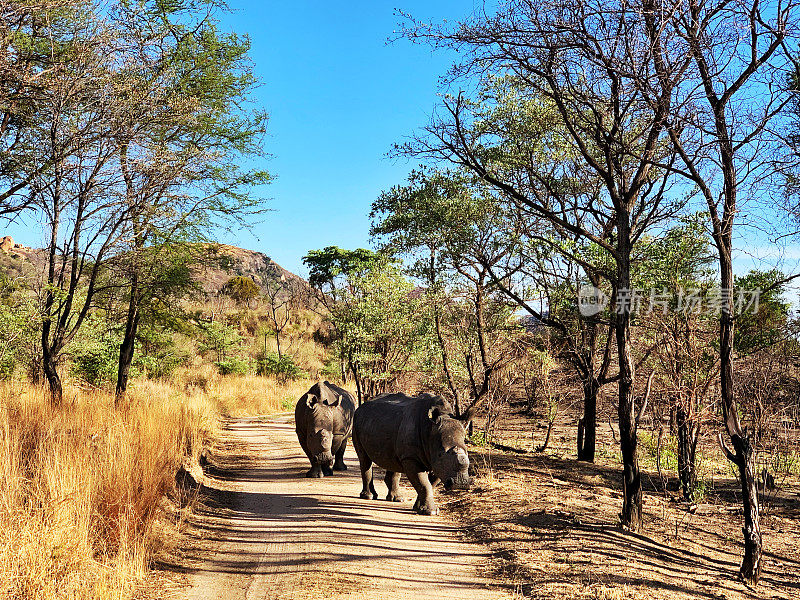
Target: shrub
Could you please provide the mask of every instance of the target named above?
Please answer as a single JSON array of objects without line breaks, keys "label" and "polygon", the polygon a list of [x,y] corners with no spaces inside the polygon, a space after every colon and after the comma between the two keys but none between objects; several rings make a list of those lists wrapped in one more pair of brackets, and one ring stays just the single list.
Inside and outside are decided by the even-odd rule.
[{"label": "shrub", "polygon": [[258,358],[257,373],[264,376],[272,375],[281,381],[293,381],[307,376],[295,363],[293,359],[287,355],[279,356],[275,353],[269,353],[265,354],[261,353]]},{"label": "shrub", "polygon": [[15,370],[16,364],[16,360],[14,356],[5,356],[0,359],[0,380],[7,380],[12,378]]},{"label": "shrub", "polygon": [[113,339],[108,334],[99,339],[91,340],[77,350],[73,358],[71,369],[72,375],[93,386],[99,387],[104,383],[114,381],[117,375],[119,351],[119,344],[117,340]]},{"label": "shrub", "polygon": [[224,360],[214,362],[218,370],[221,375],[246,375],[250,370],[250,361],[239,357],[231,357]]}]

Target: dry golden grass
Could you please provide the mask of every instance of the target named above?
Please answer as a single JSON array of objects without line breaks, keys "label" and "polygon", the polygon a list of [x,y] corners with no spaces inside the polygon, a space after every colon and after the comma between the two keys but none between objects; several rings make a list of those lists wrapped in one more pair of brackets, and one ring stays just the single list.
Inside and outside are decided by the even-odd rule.
[{"label": "dry golden grass", "polygon": [[110,394],[68,389],[62,407],[52,407],[44,390],[17,382],[0,384],[0,598],[28,599],[73,598],[130,598],[147,568],[148,559],[165,541],[165,495],[174,487],[176,470],[186,457],[196,456],[215,427],[215,410],[203,394],[177,393],[168,383],[136,382],[125,406],[116,408]]},{"label": "dry golden grass", "polygon": [[255,375],[235,376],[223,376],[218,374],[216,367],[209,363],[178,370],[173,376],[173,385],[184,389],[187,394],[200,394],[206,396],[223,416],[265,415],[293,411],[297,400],[317,381],[309,379],[301,379],[283,382],[273,377],[264,377]]}]

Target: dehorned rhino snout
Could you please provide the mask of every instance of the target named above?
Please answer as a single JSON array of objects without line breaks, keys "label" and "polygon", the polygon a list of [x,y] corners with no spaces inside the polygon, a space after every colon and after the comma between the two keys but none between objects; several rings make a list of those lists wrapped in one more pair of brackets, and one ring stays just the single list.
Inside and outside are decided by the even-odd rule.
[{"label": "dehorned rhino snout", "polygon": [[454,453],[453,469],[454,473],[452,476],[445,478],[443,482],[446,490],[459,489],[468,489],[471,484],[471,479],[469,475],[469,459],[465,449],[457,448]]}]

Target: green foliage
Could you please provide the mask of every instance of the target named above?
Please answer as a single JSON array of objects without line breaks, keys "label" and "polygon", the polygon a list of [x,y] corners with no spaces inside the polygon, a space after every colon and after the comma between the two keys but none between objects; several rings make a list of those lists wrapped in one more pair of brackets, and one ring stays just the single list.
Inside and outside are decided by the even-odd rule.
[{"label": "green foliage", "polygon": [[203,339],[200,344],[200,351],[204,353],[213,352],[216,359],[215,362],[220,363],[225,362],[232,351],[239,348],[242,341],[242,337],[236,329],[219,321],[214,321],[202,327]]},{"label": "green foliage", "polygon": [[120,336],[118,331],[108,330],[107,323],[96,317],[88,319],[81,331],[80,337],[75,340],[71,365],[71,374],[93,386],[101,386],[116,379],[118,364]]},{"label": "green foliage", "polygon": [[257,358],[257,374],[264,376],[274,376],[279,380],[284,382],[289,380],[294,381],[308,375],[299,368],[291,357],[285,354],[279,357],[276,353],[271,352],[264,355],[262,352]]},{"label": "green foliage", "polygon": [[[676,473],[678,464],[676,451],[677,445],[677,439],[673,436],[664,436],[662,440],[660,454],[660,467],[663,472]],[[659,468],[656,462],[658,458],[658,435],[645,431],[639,431],[639,438],[646,452],[646,462],[650,462],[653,468]]]},{"label": "green foliage", "polygon": [[472,436],[467,436],[467,441],[472,445],[480,447],[484,447],[488,446],[488,441],[486,436],[486,432],[482,429],[476,429]]},{"label": "green foliage", "polygon": [[14,374],[17,363],[16,357],[12,356],[5,356],[0,359],[0,380],[7,380],[12,378]]},{"label": "green foliage", "polygon": [[35,298],[26,287],[24,281],[20,278],[11,279],[4,274],[0,276],[0,378],[7,378],[12,376],[16,365],[20,363],[31,363],[37,353],[37,347],[40,323],[40,318]]},{"label": "green foliage", "polygon": [[633,277],[636,287],[659,290],[664,289],[673,293],[679,288],[687,289],[708,286],[714,273],[712,266],[715,261],[711,246],[711,242],[704,226],[705,214],[698,213],[682,220],[659,237],[646,237],[635,246],[636,261]]},{"label": "green foliage", "polygon": [[236,276],[229,279],[223,286],[221,291],[234,299],[237,303],[249,306],[252,301],[258,298],[261,294],[261,289],[251,278],[243,276]]},{"label": "green foliage", "polygon": [[789,308],[789,304],[784,301],[783,296],[786,290],[785,275],[777,269],[766,271],[751,270],[745,276],[735,277],[734,301],[740,291],[747,293],[755,291],[759,293],[757,310],[753,313],[753,306],[736,315],[736,333],[734,339],[734,349],[740,353],[750,353],[774,344],[785,337]]},{"label": "green foliage", "polygon": [[333,343],[340,361],[367,385],[379,388],[413,366],[411,360],[420,331],[419,300],[412,295],[413,285],[403,274],[399,265],[382,254],[362,249],[350,251],[328,246],[324,250],[312,251],[303,259],[310,270],[312,283],[328,293],[328,319],[334,330]]},{"label": "green foliage", "polygon": [[337,298],[341,287],[345,287],[353,281],[387,260],[385,256],[366,249],[347,250],[334,246],[328,246],[321,250],[311,250],[302,260],[309,270],[309,282],[312,286],[329,293],[333,296],[334,302]]},{"label": "green foliage", "polygon": [[249,360],[239,357],[233,356],[223,360],[217,361],[214,363],[221,375],[244,375],[251,371],[251,364]]}]

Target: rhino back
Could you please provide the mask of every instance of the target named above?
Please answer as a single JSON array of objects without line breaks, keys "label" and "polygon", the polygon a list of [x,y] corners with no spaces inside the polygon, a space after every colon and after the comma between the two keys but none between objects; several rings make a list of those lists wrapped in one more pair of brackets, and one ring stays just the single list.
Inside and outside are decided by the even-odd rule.
[{"label": "rhino back", "polygon": [[430,396],[410,397],[401,393],[381,395],[363,404],[357,410],[355,415],[354,432],[361,446],[373,462],[387,470],[402,471],[402,460],[413,460],[419,463],[426,469],[431,468],[427,445],[424,441],[430,422],[427,416],[428,410],[432,404]]}]

